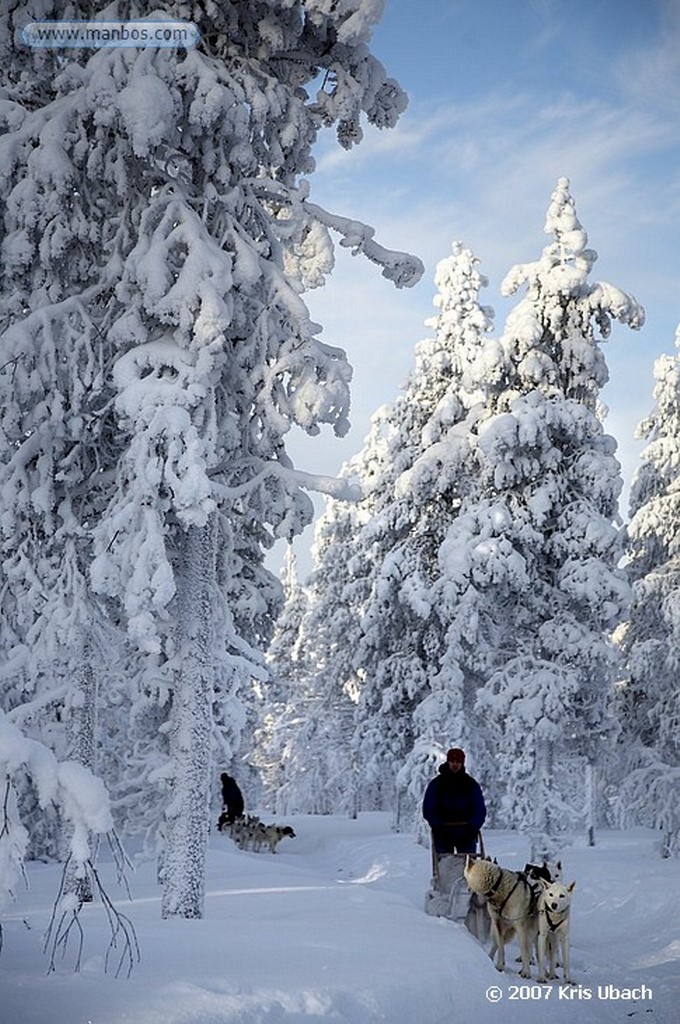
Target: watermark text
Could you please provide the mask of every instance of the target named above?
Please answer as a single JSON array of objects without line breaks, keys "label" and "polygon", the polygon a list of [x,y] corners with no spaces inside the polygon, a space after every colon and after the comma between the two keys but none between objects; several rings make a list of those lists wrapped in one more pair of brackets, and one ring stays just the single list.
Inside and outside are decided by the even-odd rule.
[{"label": "watermark text", "polygon": [[24,44],[33,48],[84,48],[91,49],[128,47],[133,48],[194,48],[200,40],[198,28],[190,22],[172,21],[131,20],[127,21],[49,21],[29,23],[21,29],[21,37]]},{"label": "watermark text", "polygon": [[574,1002],[585,1001],[640,1002],[653,1000],[653,991],[650,985],[642,985],[631,987],[617,986],[612,984],[598,985],[594,987],[588,987],[578,984],[536,984],[509,985],[505,992],[499,985],[488,986],[484,995],[488,1001],[494,1003],[507,999],[509,1001],[560,1001]]}]

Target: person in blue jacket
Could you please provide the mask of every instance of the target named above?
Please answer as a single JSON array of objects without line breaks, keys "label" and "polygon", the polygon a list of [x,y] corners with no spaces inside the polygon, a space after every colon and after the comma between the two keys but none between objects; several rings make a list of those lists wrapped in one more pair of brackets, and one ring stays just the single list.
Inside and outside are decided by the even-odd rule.
[{"label": "person in blue jacket", "polygon": [[475,779],[465,771],[465,752],[458,747],[448,750],[446,763],[440,766],[438,775],[428,784],[423,801],[423,815],[432,829],[435,850],[439,855],[451,853],[476,853],[478,835],[486,816],[486,806],[481,788]]}]

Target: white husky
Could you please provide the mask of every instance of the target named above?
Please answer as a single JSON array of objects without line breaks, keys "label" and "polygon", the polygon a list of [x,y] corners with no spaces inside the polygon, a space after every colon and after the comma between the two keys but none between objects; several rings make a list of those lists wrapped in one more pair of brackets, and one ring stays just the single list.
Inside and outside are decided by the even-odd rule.
[{"label": "white husky", "polygon": [[541,880],[541,890],[538,903],[538,947],[539,981],[556,978],[558,950],[563,970],[563,981],[571,983],[569,972],[569,921],[571,897],[575,887],[575,881],[566,886],[561,881],[549,882]]}]

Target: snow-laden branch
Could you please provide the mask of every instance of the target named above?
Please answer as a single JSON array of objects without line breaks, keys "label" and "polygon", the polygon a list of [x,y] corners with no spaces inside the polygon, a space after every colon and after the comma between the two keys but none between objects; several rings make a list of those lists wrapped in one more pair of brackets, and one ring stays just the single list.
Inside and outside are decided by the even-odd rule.
[{"label": "snow-laden branch", "polygon": [[355,502],[361,500],[362,492],[358,485],[348,480],[322,475],[309,473],[304,471],[293,469],[284,470],[284,475],[304,489],[318,492],[342,501]]},{"label": "snow-laden branch", "polygon": [[305,200],[302,205],[307,213],[328,228],[341,235],[341,245],[352,250],[353,255],[361,253],[374,263],[382,267],[383,276],[392,281],[396,287],[412,287],[418,283],[424,272],[424,265],[418,257],[400,251],[388,250],[373,240],[374,229],[364,223],[330,213],[317,205]]},{"label": "snow-laden branch", "polygon": [[362,493],[358,485],[348,480],[308,472],[288,467],[276,462],[269,462],[262,471],[241,484],[231,486],[214,482],[213,485],[216,496],[223,499],[234,500],[247,494],[257,487],[273,477],[284,480],[290,484],[326,495],[342,501],[355,502],[361,499]]},{"label": "snow-laden branch", "polygon": [[617,800],[622,827],[641,824],[662,832],[661,856],[665,857],[680,856],[680,813],[677,796],[680,783],[680,768],[663,762],[653,750],[643,750],[641,759],[643,763],[632,771],[623,782]]},{"label": "snow-laden branch", "polygon": [[24,872],[24,862],[29,839],[28,831],[21,822],[14,784],[14,776],[27,774],[36,790],[40,808],[52,802],[58,806],[71,834],[62,886],[54,905],[53,922],[48,930],[46,944],[52,943],[51,970],[57,948],[65,946],[72,930],[81,936],[76,963],[78,969],[82,944],[82,929],[78,917],[82,904],[76,890],[66,884],[67,878],[83,879],[87,876],[94,880],[110,921],[112,934],[110,950],[122,936],[124,940],[120,964],[127,957],[130,967],[138,953],[133,927],[126,917],[115,910],[102,887],[92,863],[90,837],[108,833],[113,851],[121,848],[112,840],[113,824],[108,795],[103,783],[84,766],[74,761],[59,762],[46,745],[26,737],[0,710],[0,908],[13,898],[13,885]]},{"label": "snow-laden branch", "polygon": [[37,715],[43,712],[48,708],[55,706],[63,702],[69,693],[66,685],[62,685],[46,692],[38,697],[19,705],[6,713],[6,721],[20,728],[28,722],[35,719]]}]

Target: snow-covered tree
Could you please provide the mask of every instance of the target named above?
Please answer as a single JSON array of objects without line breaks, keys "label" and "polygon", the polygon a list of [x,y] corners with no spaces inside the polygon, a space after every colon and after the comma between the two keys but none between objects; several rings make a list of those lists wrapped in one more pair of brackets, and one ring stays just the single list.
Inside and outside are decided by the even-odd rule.
[{"label": "snow-covered tree", "polygon": [[[631,490],[630,505],[631,518],[626,530],[627,567],[633,584],[633,599],[629,618],[620,631],[620,643],[627,659],[622,681],[617,689],[616,709],[619,717],[618,757],[614,761],[621,819],[626,823],[641,823],[663,830],[662,851],[680,855],[680,676],[680,540],[678,529],[680,513],[680,355],[660,357],[655,364],[655,406],[650,416],[641,423],[637,434],[647,441]],[[676,333],[676,347],[680,348],[680,327]]]},{"label": "snow-covered tree", "polygon": [[[344,469],[361,487],[363,499],[351,509],[331,500],[317,530],[315,567],[308,583],[309,608],[294,644],[305,656],[303,673],[312,703],[306,725],[297,733],[296,764],[308,756],[311,769],[298,775],[323,781],[323,791],[336,793],[329,776],[356,777],[358,805],[364,809],[399,806],[399,821],[410,820],[442,749],[450,745],[448,723],[435,733],[414,715],[438,671],[445,629],[431,600],[430,589],[436,569],[438,546],[475,476],[469,429],[460,430],[467,411],[479,401],[478,389],[468,387],[468,376],[483,337],[491,328],[491,311],[479,304],[479,292],[484,283],[472,253],[456,242],[451,255],[436,267],[438,316],[427,322],[435,332],[417,346],[415,366],[396,402],[377,411],[362,449]],[[327,766],[333,737],[342,737],[348,759],[338,772]],[[397,775],[400,770],[405,780],[399,793]],[[423,761],[421,739],[429,749]]]},{"label": "snow-covered tree", "polygon": [[[294,631],[286,637],[279,631],[280,643],[271,647],[267,658],[281,685],[281,711],[276,725],[279,774],[271,801],[280,813],[356,813],[357,801],[352,738],[359,681],[350,656],[361,636],[357,608],[361,604],[362,584],[354,561],[356,536],[362,511],[360,502],[329,500],[315,528],[313,552],[314,567],[304,587],[305,610]],[[355,459],[340,470],[350,489],[357,484]],[[285,624],[296,601],[294,592],[281,617]]]},{"label": "snow-covered tree", "polygon": [[[366,225],[328,213],[309,201],[310,151],[321,127],[336,125],[339,143],[347,148],[361,139],[361,117],[380,128],[394,125],[406,97],[367,48],[382,5],[371,0],[265,0],[214,4],[177,0],[164,13],[196,23],[202,42],[193,50],[12,51],[3,66],[5,142],[0,153],[5,209],[3,253],[2,466],[4,540],[25,553],[19,570],[3,580],[3,603],[10,605],[12,656],[40,615],[40,578],[60,579],[66,543],[77,546],[85,624],[106,608],[110,625],[125,625],[128,639],[155,674],[143,700],[154,694],[168,716],[160,727],[166,747],[143,781],[165,792],[164,916],[201,916],[212,757],[236,751],[243,718],[241,699],[253,673],[262,673],[260,653],[279,594],[261,562],[275,535],[290,537],[311,519],[311,503],[301,487],[334,485],[296,472],[285,450],[285,435],[294,423],[314,435],[325,423],[341,434],[347,429],[349,367],[342,352],[322,344],[300,295],[323,281],[332,266],[331,232],[376,263],[397,286],[413,284],[421,272],[419,260],[381,248]],[[91,3],[13,0],[3,8],[1,26],[6,39],[26,21],[53,17],[92,18]],[[105,683],[111,651],[91,648],[94,670],[82,678],[94,692]],[[144,18],[149,12],[141,0],[107,4],[106,17]]]},{"label": "snow-covered tree", "polygon": [[450,700],[461,679],[441,672],[447,626],[433,598],[432,585],[438,573],[438,551],[449,527],[476,481],[476,468],[467,416],[480,402],[481,393],[469,373],[477,361],[483,340],[492,328],[492,310],[480,304],[480,292],[486,282],[477,269],[477,258],[458,241],[449,256],[438,264],[435,277],[437,315],[426,322],[434,333],[416,346],[415,365],[400,395],[384,417],[379,465],[364,482],[370,514],[357,539],[357,558],[365,558],[371,588],[362,611],[362,638],[355,658],[362,680],[357,717],[357,753],[362,786],[374,791],[378,806],[394,806],[397,786],[399,790],[399,819],[412,817],[441,752],[451,745],[454,725],[449,714],[437,717],[434,706],[444,691]]},{"label": "snow-covered tree", "polygon": [[624,571],[618,568],[622,544],[616,523],[621,480],[615,441],[603,432],[597,396],[608,376],[599,342],[609,336],[612,319],[638,329],[645,314],[635,300],[611,285],[587,281],[596,257],[579,222],[566,178],[559,180],[544,225],[552,240],[537,262],[513,267],[502,286],[507,295],[526,285],[526,294],[508,316],[503,335],[482,358],[486,370],[496,361],[487,392],[487,414],[477,424],[483,494],[453,525],[442,553],[442,578],[451,602],[465,617],[464,630],[454,621],[455,644],[467,648],[466,661],[478,656],[484,678],[476,705],[494,727],[498,759],[494,771],[506,787],[499,820],[509,826],[532,822],[537,846],[543,847],[559,825],[580,812],[567,804],[574,791],[573,774],[562,782],[559,767],[569,757],[597,762],[603,736],[608,730],[605,707],[615,661],[610,635],[626,610],[630,594]]},{"label": "snow-covered tree", "polygon": [[292,546],[288,546],[281,573],[284,601],[280,615],[277,619],[266,657],[268,676],[266,683],[258,686],[259,706],[259,723],[254,735],[252,760],[259,770],[267,799],[275,806],[283,779],[283,763],[288,731],[287,711],[292,679],[300,677],[298,640],[301,623],[308,606],[307,592],[298,577],[297,562]]}]

